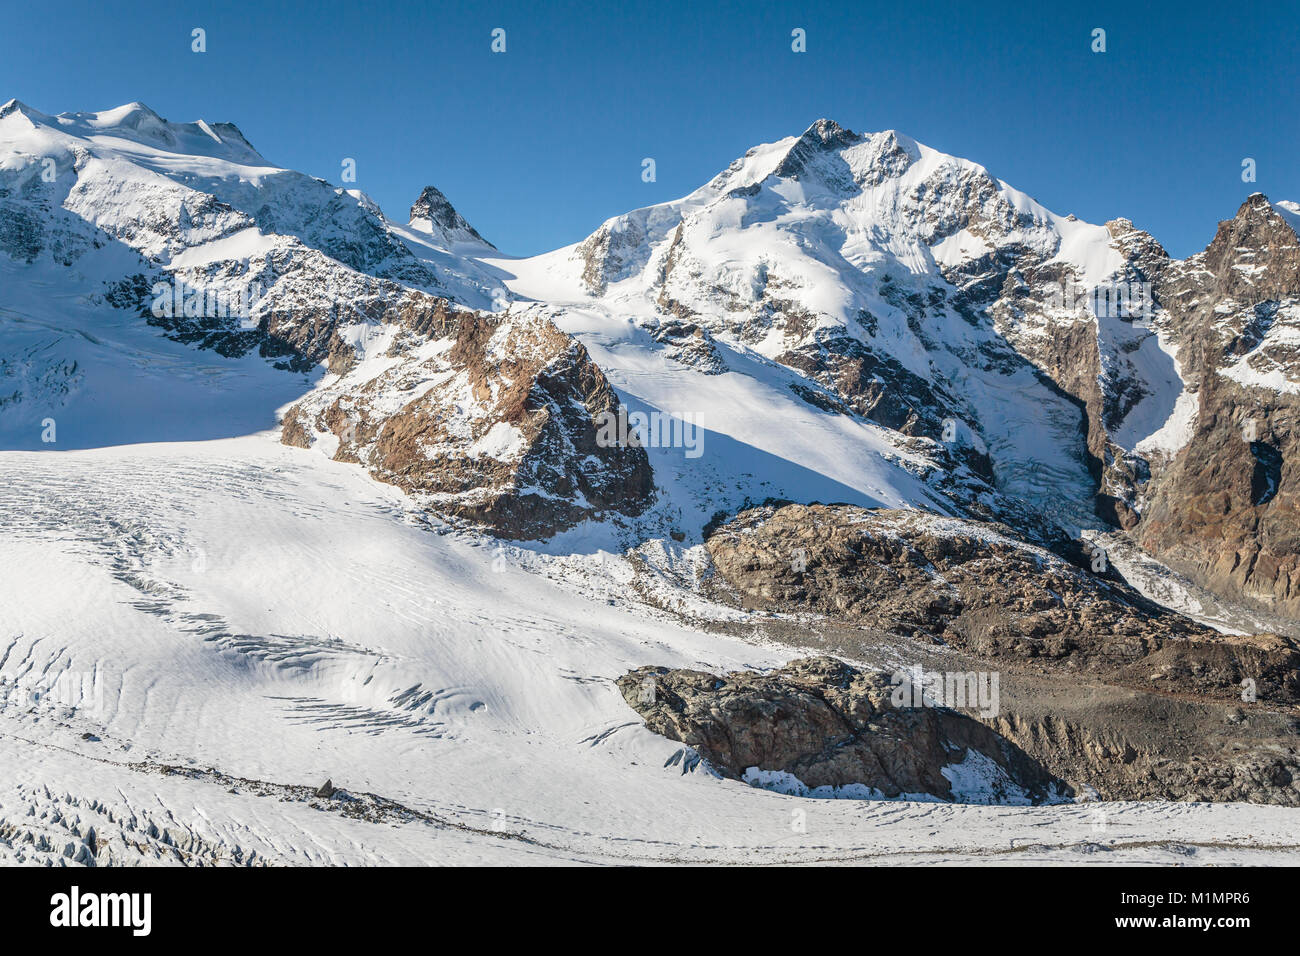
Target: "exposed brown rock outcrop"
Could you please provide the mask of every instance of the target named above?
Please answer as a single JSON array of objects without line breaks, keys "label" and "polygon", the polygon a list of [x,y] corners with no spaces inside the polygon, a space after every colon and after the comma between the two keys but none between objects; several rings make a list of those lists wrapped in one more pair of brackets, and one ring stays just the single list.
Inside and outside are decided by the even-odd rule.
[{"label": "exposed brown rock outcrop", "polygon": [[400,360],[368,378],[363,368],[298,403],[285,414],[282,440],[288,444],[312,443],[326,433],[336,440],[335,460],[362,462],[375,478],[397,485],[433,509],[470,520],[508,538],[546,538],[591,516],[639,514],[651,500],[653,481],[646,452],[637,445],[602,447],[597,441],[599,416],[619,410],[617,397],[582,345],[541,317],[500,317],[462,312],[445,336],[430,343],[418,337],[392,346]]},{"label": "exposed brown rock outcrop", "polygon": [[983,758],[1007,796],[1025,795],[1037,802],[1053,792],[1054,778],[1026,755],[983,724],[959,712],[945,708],[894,706],[892,682],[885,675],[859,671],[841,662],[825,657],[800,660],[771,673],[737,672],[718,677],[704,672],[647,667],[626,674],[617,682],[626,702],[643,716],[650,730],[694,747],[726,776],[741,776],[750,768],[794,774],[806,787],[864,785],[890,798],[904,794],[928,794],[946,799],[953,798],[952,780],[943,771],[966,760],[972,751]]},{"label": "exposed brown rock outcrop", "polygon": [[1243,678],[1255,680],[1259,697],[1280,701],[1300,700],[1300,649],[1293,640],[1270,635],[1230,637],[1155,605],[1106,572],[1097,574],[1045,549],[1025,544],[1007,527],[910,511],[796,504],[750,509],[713,531],[706,544],[720,575],[747,607],[788,611],[809,610],[874,629],[937,641],[983,658],[1025,663],[1040,671],[1089,671],[1120,683],[1231,698],[1239,697]]},{"label": "exposed brown rock outcrop", "polygon": [[829,657],[800,659],[769,673],[737,672],[720,675],[644,666],[621,677],[617,684],[627,704],[644,718],[650,730],[693,747],[724,775],[760,782],[748,769],[788,772],[810,788],[860,783],[887,797],[927,793],[945,799],[953,798],[954,765],[963,764],[994,784],[980,800],[1085,796],[1108,800],[1239,801],[1300,806],[1300,723],[1294,714],[1099,685],[1077,679],[1044,679],[1003,672],[997,713],[895,706],[894,677],[856,669]]},{"label": "exposed brown rock outcrop", "polygon": [[1235,801],[1300,806],[1300,726],[1294,708],[1271,708],[1263,703],[1196,698],[1186,694],[1156,693],[1071,678],[1036,679],[1004,672],[1000,687],[1001,711],[987,723],[1081,793],[1088,787],[1104,800]]}]

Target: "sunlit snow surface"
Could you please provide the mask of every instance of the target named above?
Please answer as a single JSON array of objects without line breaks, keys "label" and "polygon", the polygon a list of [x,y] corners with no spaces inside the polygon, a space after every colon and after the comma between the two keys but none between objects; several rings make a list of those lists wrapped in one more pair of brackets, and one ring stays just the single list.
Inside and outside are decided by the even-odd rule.
[{"label": "sunlit snow surface", "polygon": [[[665,765],[680,746],[647,733],[611,682],[628,668],[644,664],[724,668],[773,666],[790,655],[774,645],[697,633],[634,604],[615,558],[557,559],[504,549],[416,522],[399,493],[369,480],[359,469],[279,445],[267,434],[237,439],[66,452],[6,452],[0,456],[0,672],[4,677],[0,727],[0,860],[68,863],[80,854],[93,827],[102,860],[319,863],[787,861],[1271,861],[1295,858],[1297,811],[1269,807],[1135,804],[1006,807],[862,800],[808,800]],[[352,795],[371,793],[395,804],[374,821],[342,812],[349,800],[313,801],[307,795],[327,778]],[[202,774],[160,773],[155,765],[190,767]]]}]

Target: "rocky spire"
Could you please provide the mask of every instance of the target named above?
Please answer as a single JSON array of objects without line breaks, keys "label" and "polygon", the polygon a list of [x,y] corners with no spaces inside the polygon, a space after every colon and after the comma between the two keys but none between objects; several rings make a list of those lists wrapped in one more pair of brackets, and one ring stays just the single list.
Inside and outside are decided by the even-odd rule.
[{"label": "rocky spire", "polygon": [[427,222],[431,229],[441,232],[447,239],[454,241],[473,241],[494,247],[478,233],[457,211],[442,192],[433,186],[426,186],[412,207],[410,213],[410,224],[416,226]]}]

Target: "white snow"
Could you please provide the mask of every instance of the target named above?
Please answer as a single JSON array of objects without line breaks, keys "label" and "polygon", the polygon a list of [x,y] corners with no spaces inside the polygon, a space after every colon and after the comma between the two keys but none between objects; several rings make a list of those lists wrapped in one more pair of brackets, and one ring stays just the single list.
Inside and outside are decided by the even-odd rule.
[{"label": "white snow", "polygon": [[[856,799],[811,802],[667,765],[681,746],[648,733],[611,682],[642,663],[727,669],[775,666],[793,654],[777,644],[701,633],[639,608],[629,586],[590,591],[552,559],[403,521],[409,505],[399,493],[348,467],[257,435],[237,439],[82,451],[0,454],[1,581],[5,608],[0,691],[0,822],[44,839],[0,843],[4,859],[30,863],[76,855],[88,826],[119,860],[172,858],[163,837],[197,859],[256,859],[271,863],[562,862],[993,862],[1014,848],[1016,862],[1076,860],[1100,851],[1115,861],[1295,862],[1294,835],[1297,811],[1274,807],[1190,804],[1106,804],[1106,834],[1095,833],[1087,809],[1071,805],[1021,808]],[[327,777],[351,794],[375,793],[416,814],[375,824],[347,817],[305,797],[282,800],[278,785],[318,786]],[[961,764],[950,771],[959,787],[984,777]],[[159,762],[197,771],[192,777],[147,772]],[[807,832],[791,831],[795,810],[806,814]],[[62,688],[33,703],[32,687]]]},{"label": "white snow", "polygon": [[1126,352],[1127,361],[1141,383],[1146,393],[1111,433],[1112,440],[1125,449],[1148,455],[1159,455],[1170,459],[1190,441],[1199,411],[1199,396],[1187,389],[1177,357],[1177,346],[1172,343],[1166,330],[1142,337],[1140,348]]},{"label": "white snow", "polygon": [[1281,200],[1276,202],[1272,203],[1274,209],[1292,228],[1300,236],[1300,204],[1289,200]]},{"label": "white snow", "polygon": [[480,438],[469,446],[466,453],[471,457],[484,456],[501,460],[511,460],[524,450],[524,436],[518,428],[506,422],[497,422]]},{"label": "white snow", "polygon": [[[779,421],[818,419],[809,409],[798,411],[786,384],[800,380],[770,363],[818,329],[857,335],[915,375],[961,397],[972,410],[964,431],[983,449],[982,434],[994,437],[988,449],[1000,480],[1012,493],[1027,494],[1035,477],[1047,469],[1066,496],[1083,502],[1091,488],[1074,407],[1042,386],[1028,366],[1012,372],[977,369],[969,357],[997,344],[999,337],[949,310],[936,310],[920,329],[886,293],[886,279],[901,293],[926,295],[936,286],[954,294],[938,273],[990,252],[994,243],[963,228],[940,232],[933,217],[965,215],[965,191],[987,187],[986,216],[1007,228],[996,242],[1021,244],[1069,267],[1084,291],[1109,280],[1124,263],[1105,228],[1056,215],[975,165],[886,130],[837,152],[815,154],[797,180],[772,174],[798,140],[793,137],[752,150],[709,183],[684,198],[615,217],[601,227],[619,241],[607,291],[596,297],[584,282],[579,244],[526,260],[486,254],[480,263],[501,273],[515,296],[551,304],[557,324],[581,339],[625,397],[659,407],[693,408],[704,414],[711,428],[873,494],[877,501],[918,501],[906,488],[888,496],[874,474],[863,487],[861,454],[882,451],[825,435],[843,424],[773,429],[767,420],[754,420],[757,409],[781,409]],[[661,321],[661,292],[686,305],[712,333],[734,375],[675,374],[673,361],[640,330]],[[789,301],[813,319],[811,328],[794,333],[776,321],[765,329],[742,324],[767,302],[774,310]],[[1141,424],[1143,438],[1169,418],[1180,384],[1167,357],[1152,361],[1173,391],[1147,406],[1160,420]],[[880,157],[895,150],[911,158],[905,170],[874,181]],[[860,330],[864,312],[878,322],[870,337]],[[785,393],[759,395],[756,383],[770,383]],[[746,392],[740,403],[721,393],[739,387]]]}]

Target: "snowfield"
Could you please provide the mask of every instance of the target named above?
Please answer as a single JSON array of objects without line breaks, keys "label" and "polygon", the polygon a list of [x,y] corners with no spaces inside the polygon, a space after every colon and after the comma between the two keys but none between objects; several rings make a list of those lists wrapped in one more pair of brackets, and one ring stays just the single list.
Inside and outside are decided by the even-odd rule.
[{"label": "snowfield", "polygon": [[[427,525],[397,492],[346,466],[257,434],[237,439],[0,456],[1,582],[0,688],[0,861],[30,863],[87,863],[90,840],[101,863],[270,863],[1077,862],[1300,862],[1299,811],[1265,806],[1189,804],[1094,804],[1018,807],[869,800],[807,800],[668,765],[681,746],[646,732],[611,681],[643,663],[722,669],[774,666],[794,654],[760,635],[745,639],[699,634],[635,602],[621,559],[605,553],[563,560]],[[350,798],[322,801],[310,795],[328,778]]]}]

